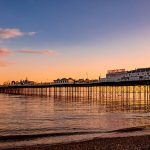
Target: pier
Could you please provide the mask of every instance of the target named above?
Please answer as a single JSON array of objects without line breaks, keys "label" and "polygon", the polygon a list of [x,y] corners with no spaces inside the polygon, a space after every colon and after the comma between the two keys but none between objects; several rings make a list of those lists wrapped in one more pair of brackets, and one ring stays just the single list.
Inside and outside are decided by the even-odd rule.
[{"label": "pier", "polygon": [[133,105],[135,104],[141,106],[143,105],[150,106],[150,83],[149,79],[144,81],[131,81],[125,82],[127,81],[121,82],[101,82],[97,83],[81,84],[57,84],[33,85],[29,85],[11,86],[13,85],[7,86],[1,86],[0,89],[0,93],[8,94],[27,95],[51,96],[58,97],[83,97],[99,99],[102,101],[108,102],[118,100],[123,104],[128,105]]}]

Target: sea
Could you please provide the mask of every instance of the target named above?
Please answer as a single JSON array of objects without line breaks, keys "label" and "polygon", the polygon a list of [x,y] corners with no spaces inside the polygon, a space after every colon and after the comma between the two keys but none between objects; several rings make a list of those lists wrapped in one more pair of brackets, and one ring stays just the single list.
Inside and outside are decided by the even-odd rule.
[{"label": "sea", "polygon": [[143,105],[134,103],[134,106],[128,104],[130,103],[122,103],[120,99],[117,99],[113,101],[107,100],[103,100],[99,98],[95,98],[83,96],[82,97],[57,96],[36,96],[0,94],[0,149],[12,148],[17,147],[33,145],[47,144],[66,143],[70,142],[83,141],[95,138],[110,137],[135,136],[133,135],[146,135],[150,134],[150,108],[149,104]]}]

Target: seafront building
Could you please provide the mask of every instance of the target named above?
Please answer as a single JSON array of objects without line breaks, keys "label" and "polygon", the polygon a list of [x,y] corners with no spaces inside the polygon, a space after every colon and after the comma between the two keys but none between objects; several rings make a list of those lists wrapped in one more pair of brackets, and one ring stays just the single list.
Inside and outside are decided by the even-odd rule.
[{"label": "seafront building", "polygon": [[47,84],[45,85],[52,84],[88,84],[93,83],[110,82],[120,82],[131,81],[135,81],[150,80],[150,67],[148,68],[140,68],[128,71],[127,71],[124,69],[108,70],[105,78],[101,78],[93,80],[87,79],[80,79],[76,80],[72,78],[65,78],[53,80],[53,82],[43,83],[36,83],[33,81],[29,81],[28,79],[24,80],[16,81],[6,82],[5,81],[3,85],[18,85],[16,86],[25,85],[32,85],[43,84],[41,85]]},{"label": "seafront building", "polygon": [[132,81],[149,80],[150,80],[150,68],[137,68],[139,69],[135,69],[133,70],[127,71],[124,69],[118,69],[112,70],[108,70],[105,78],[99,78],[99,80],[80,79],[76,80],[71,78],[65,78],[54,80],[53,84],[79,84],[94,83],[107,82],[111,82]]},{"label": "seafront building", "polygon": [[103,78],[98,81],[101,82],[113,82],[128,81],[133,81],[146,80],[150,80],[150,68],[138,68],[140,69],[129,70],[131,71],[126,71],[125,69],[109,70],[106,75],[106,78]]}]

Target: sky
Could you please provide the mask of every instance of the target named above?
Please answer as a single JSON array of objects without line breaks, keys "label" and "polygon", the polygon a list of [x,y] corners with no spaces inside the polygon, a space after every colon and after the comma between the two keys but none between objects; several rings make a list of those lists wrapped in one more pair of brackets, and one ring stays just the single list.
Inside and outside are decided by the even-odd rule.
[{"label": "sky", "polygon": [[58,78],[69,77],[76,78],[83,78],[98,79],[99,76],[104,77],[107,71],[113,69],[120,69],[124,68],[127,70],[144,67],[150,67],[150,60],[149,62],[150,55],[150,0],[69,0],[0,0],[0,77],[0,83],[7,81],[18,80],[27,78],[38,82],[48,82]]}]

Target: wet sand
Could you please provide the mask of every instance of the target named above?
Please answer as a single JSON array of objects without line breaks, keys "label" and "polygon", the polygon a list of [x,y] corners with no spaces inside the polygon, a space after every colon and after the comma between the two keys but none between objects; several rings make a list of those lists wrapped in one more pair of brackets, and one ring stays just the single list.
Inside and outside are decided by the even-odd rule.
[{"label": "wet sand", "polygon": [[143,136],[135,136],[123,137],[105,138],[96,138],[92,140],[83,141],[77,142],[66,143],[62,144],[48,145],[41,145],[27,146],[16,148],[12,148],[8,150],[150,150],[150,135],[145,135]]}]

